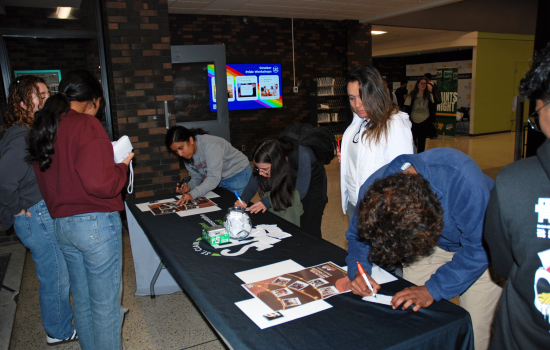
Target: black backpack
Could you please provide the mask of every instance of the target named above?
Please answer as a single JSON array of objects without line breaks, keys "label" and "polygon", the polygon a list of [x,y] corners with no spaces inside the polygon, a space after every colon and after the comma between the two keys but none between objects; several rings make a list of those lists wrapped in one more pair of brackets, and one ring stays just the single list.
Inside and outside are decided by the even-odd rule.
[{"label": "black backpack", "polygon": [[437,86],[436,84],[432,84],[432,92],[434,103],[437,105],[442,103],[442,98],[441,91]]},{"label": "black backpack", "polygon": [[301,145],[310,147],[317,159],[324,164],[327,165],[334,159],[336,153],[337,145],[336,139],[332,133],[328,128],[320,127],[315,127],[309,124],[303,123],[296,123],[287,126],[280,136],[282,138],[289,138]]}]

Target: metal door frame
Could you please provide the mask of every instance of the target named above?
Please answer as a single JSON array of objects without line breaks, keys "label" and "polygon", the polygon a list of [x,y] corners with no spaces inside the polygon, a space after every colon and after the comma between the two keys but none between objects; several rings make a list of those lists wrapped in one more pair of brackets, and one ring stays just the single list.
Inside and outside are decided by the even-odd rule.
[{"label": "metal door frame", "polygon": [[103,35],[103,27],[99,0],[93,1],[96,26],[96,30],[79,30],[57,29],[27,29],[5,28],[0,28],[0,65],[7,102],[12,75],[7,48],[3,37],[24,38],[59,39],[72,39],[76,38],[83,39],[96,39],[98,45],[100,64],[101,82],[104,93],[106,126],[109,137],[113,141],[113,130],[111,112],[110,98],[107,69],[107,63]]},{"label": "metal door frame", "polygon": [[[225,53],[225,45],[185,45],[171,46],[172,64],[191,63],[214,62],[216,86],[227,86],[226,58]],[[220,95],[217,91],[224,91],[224,89],[216,89],[217,120],[213,121],[181,122],[176,124],[189,128],[202,128],[210,132],[209,133],[223,138],[230,142],[228,103],[227,94],[221,93]]]}]

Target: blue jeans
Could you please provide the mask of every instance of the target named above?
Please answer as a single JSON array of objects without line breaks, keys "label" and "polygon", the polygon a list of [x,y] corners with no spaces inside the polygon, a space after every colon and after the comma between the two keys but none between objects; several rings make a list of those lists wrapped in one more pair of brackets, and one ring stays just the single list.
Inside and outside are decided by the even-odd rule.
[{"label": "blue jeans", "polygon": [[251,167],[247,166],[244,170],[230,178],[225,179],[220,182],[219,187],[225,188],[232,192],[236,191],[240,196],[244,190],[252,174]]},{"label": "blue jeans", "polygon": [[14,228],[23,245],[30,249],[36,268],[37,277],[40,283],[39,288],[39,297],[42,322],[45,332],[52,337],[59,339],[65,339],[73,334],[74,328],[71,322],[73,316],[69,296],[69,277],[65,261],[54,234],[54,224],[44,200],[42,200],[27,210],[33,215],[29,217],[25,214],[14,216]]},{"label": "blue jeans", "polygon": [[118,212],[112,212],[108,213],[96,212],[55,219],[55,233],[61,249],[66,260],[69,273],[75,324],[82,350],[103,349],[122,349],[121,328],[123,320],[123,311],[121,307],[122,283],[122,251],[121,220]]}]

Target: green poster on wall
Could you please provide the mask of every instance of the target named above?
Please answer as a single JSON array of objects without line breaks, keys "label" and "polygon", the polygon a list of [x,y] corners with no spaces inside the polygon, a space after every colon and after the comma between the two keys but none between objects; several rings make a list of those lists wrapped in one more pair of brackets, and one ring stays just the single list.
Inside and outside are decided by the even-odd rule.
[{"label": "green poster on wall", "polygon": [[458,96],[458,68],[441,68],[437,70],[437,85],[441,92],[442,102],[437,107],[437,111],[436,113],[437,119],[436,128],[439,135],[449,135],[454,136],[456,128],[456,116]]}]

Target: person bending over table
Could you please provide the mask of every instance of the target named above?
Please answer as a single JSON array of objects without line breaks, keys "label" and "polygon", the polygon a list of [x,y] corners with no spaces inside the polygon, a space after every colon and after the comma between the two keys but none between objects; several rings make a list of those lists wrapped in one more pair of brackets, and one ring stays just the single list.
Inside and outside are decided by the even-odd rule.
[{"label": "person bending over table", "polygon": [[224,139],[216,136],[210,135],[202,129],[188,129],[182,126],[173,126],[168,131],[165,138],[166,146],[169,151],[182,158],[185,166],[191,177],[191,182],[177,185],[176,192],[183,195],[177,203],[179,205],[202,196],[219,186],[232,192],[236,191],[240,195],[246,186],[251,176],[251,168],[247,157]]},{"label": "person bending over table", "polygon": [[300,217],[304,212],[301,200],[301,194],[300,189],[295,189],[292,177],[292,170],[290,164],[285,158],[284,152],[279,141],[272,139],[266,139],[257,144],[253,152],[253,158],[257,170],[251,178],[241,196],[241,201],[237,200],[234,206],[245,207],[258,191],[262,199],[250,207],[249,212],[254,213],[269,211],[298,226],[301,225]]},{"label": "person bending over table", "polygon": [[122,349],[121,329],[124,315],[121,305],[122,287],[122,225],[119,212],[125,209],[120,193],[127,182],[128,165],[135,153],[130,153],[121,163],[115,164],[112,144],[104,128],[96,116],[100,108],[103,94],[102,86],[93,74],[85,70],[75,70],[67,73],[59,84],[59,93],[47,100],[41,112],[37,113],[28,138],[29,152],[39,187],[55,224],[55,234],[67,265],[75,324],[81,348],[85,350],[92,349]]},{"label": "person bending over table", "polygon": [[435,301],[450,299],[460,295],[460,305],[471,314],[476,350],[488,349],[491,322],[502,289],[490,279],[488,269],[488,257],[482,243],[484,216],[494,182],[486,176],[471,158],[459,151],[447,148],[438,148],[414,155],[402,155],[377,171],[362,185],[360,192],[361,201],[346,234],[348,241],[348,255],[346,260],[353,293],[363,296],[372,295],[356,266],[359,261],[365,268],[375,292],[381,288],[371,277],[372,262],[382,266],[399,263],[403,263],[403,278],[417,285],[397,293],[392,299],[393,308],[401,307],[405,310],[414,304],[414,311],[428,307]]},{"label": "person bending over table", "polygon": [[25,139],[34,120],[34,114],[42,108],[50,93],[49,89],[44,79],[29,75],[15,78],[10,85],[7,109],[4,118],[5,133],[0,142],[0,220],[5,230],[13,225],[18,237],[25,246],[30,249],[39,281],[39,299],[42,323],[47,336],[46,341],[49,346],[78,340],[75,329],[71,323],[73,316],[69,295],[69,276],[66,264],[55,236],[53,221],[39,189],[32,165],[25,161],[27,145]]}]

